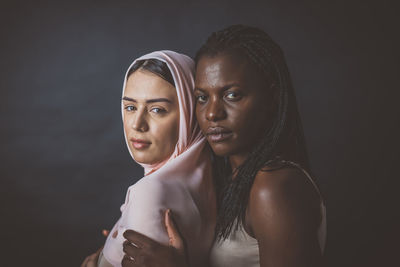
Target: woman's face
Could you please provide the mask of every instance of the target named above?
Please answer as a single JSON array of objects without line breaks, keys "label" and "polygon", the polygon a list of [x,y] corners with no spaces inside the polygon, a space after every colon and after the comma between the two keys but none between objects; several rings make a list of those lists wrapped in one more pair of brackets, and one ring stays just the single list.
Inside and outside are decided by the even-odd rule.
[{"label": "woman's face", "polygon": [[149,164],[159,163],[168,158],[173,152],[177,143],[179,134],[179,107],[176,89],[169,83],[157,75],[145,70],[139,69],[129,76],[126,85],[123,98],[124,116],[123,122],[126,138],[131,152],[135,160],[140,163]]},{"label": "woman's face", "polygon": [[268,118],[272,110],[269,91],[266,87],[266,83],[257,69],[250,64],[245,58],[239,55],[234,55],[225,53],[214,56],[204,56],[199,60],[196,70],[195,90],[196,102],[196,115],[202,131],[205,135],[214,152],[220,156],[224,156],[241,155],[246,156],[260,139],[264,130],[270,125]]}]

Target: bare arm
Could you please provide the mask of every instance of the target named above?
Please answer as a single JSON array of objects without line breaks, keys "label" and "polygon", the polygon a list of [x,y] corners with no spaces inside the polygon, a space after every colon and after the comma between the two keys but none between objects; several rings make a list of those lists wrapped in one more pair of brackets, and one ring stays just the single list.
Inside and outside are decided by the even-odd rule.
[{"label": "bare arm", "polygon": [[271,171],[260,171],[257,175],[251,190],[247,214],[248,222],[247,224],[257,240],[259,244],[260,262],[261,267],[279,267],[283,266],[288,267],[318,267],[322,265],[322,254],[319,247],[317,231],[321,220],[320,207],[320,198],[318,193],[308,178],[300,170],[292,168],[287,168]]}]

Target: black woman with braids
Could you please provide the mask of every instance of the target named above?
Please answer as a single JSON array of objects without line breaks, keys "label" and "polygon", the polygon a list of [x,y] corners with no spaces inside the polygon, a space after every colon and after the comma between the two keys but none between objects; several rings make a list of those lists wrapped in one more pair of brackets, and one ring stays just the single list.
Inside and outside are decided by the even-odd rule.
[{"label": "black woman with braids", "polygon": [[[196,115],[202,131],[214,153],[214,178],[217,191],[218,218],[216,227],[214,244],[209,257],[209,265],[215,267],[251,267],[255,266],[268,267],[308,267],[321,266],[326,234],[326,211],[318,189],[311,176],[301,122],[298,111],[295,96],[282,50],[265,32],[257,28],[240,25],[234,25],[212,34],[196,54],[196,75],[195,79]],[[144,236],[128,229],[124,234],[125,238],[123,266],[188,266],[185,262],[184,237],[181,237],[173,222],[167,217],[166,225],[170,238],[170,246],[163,246]]]}]

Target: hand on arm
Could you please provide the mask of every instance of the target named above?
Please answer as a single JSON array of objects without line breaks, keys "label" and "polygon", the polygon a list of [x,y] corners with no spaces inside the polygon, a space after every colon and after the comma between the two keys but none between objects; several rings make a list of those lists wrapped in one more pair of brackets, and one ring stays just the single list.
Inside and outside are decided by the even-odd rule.
[{"label": "hand on arm", "polygon": [[170,209],[165,212],[165,224],[169,238],[169,245],[164,245],[159,243],[144,235],[132,230],[125,231],[123,235],[127,240],[124,242],[123,247],[124,252],[126,253],[122,261],[122,267],[133,267],[137,266],[146,267],[188,267],[188,263],[186,253],[185,243],[176,226],[172,218]]}]

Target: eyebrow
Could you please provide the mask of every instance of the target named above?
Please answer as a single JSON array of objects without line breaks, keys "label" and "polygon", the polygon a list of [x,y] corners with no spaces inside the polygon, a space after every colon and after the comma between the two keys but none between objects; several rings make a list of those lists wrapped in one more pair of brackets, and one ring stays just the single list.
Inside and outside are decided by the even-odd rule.
[{"label": "eyebrow", "polygon": [[[172,103],[172,101],[166,98],[156,98],[154,99],[150,99],[146,100],[146,103],[165,102],[170,103]],[[137,100],[135,100],[135,99],[124,96],[122,99],[123,100],[134,102],[137,102]]]},{"label": "eyebrow", "polygon": [[[224,86],[220,88],[217,89],[219,90],[225,91],[233,87],[240,87],[240,84],[236,83],[231,83],[233,84],[229,84]],[[205,89],[199,87],[195,87],[194,91],[198,90],[201,91],[205,91]]]}]

